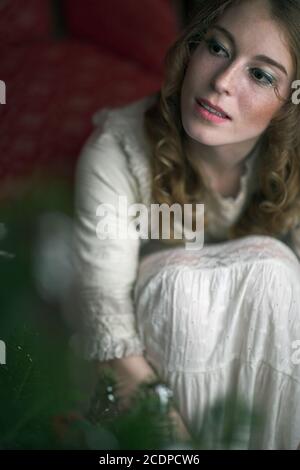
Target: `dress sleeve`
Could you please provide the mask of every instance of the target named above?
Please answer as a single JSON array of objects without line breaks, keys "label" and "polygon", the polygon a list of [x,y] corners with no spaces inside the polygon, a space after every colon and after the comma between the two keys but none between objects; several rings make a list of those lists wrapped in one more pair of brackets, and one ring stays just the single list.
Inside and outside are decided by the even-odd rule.
[{"label": "dress sleeve", "polygon": [[71,339],[71,346],[82,356],[87,359],[96,359],[101,361],[143,353],[144,347],[137,331],[133,300],[133,289],[137,273],[139,254],[140,239],[131,239],[111,238],[100,239],[99,235],[104,232],[99,226],[101,217],[95,215],[100,204],[110,204],[114,207],[109,212],[109,227],[116,226],[121,219],[128,224],[133,217],[127,217],[117,209],[119,196],[126,196],[128,204],[139,202],[137,182],[129,168],[126,154],[117,138],[110,132],[101,133],[97,128],[82,149],[76,169],[75,188],[74,243],[74,263],[75,281],[78,298],[79,327]]}]

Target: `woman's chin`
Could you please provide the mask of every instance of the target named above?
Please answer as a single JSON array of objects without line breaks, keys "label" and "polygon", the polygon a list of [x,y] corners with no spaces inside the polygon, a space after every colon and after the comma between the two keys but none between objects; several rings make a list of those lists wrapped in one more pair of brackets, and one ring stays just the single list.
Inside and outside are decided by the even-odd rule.
[{"label": "woman's chin", "polygon": [[187,133],[188,138],[198,143],[205,145],[212,146],[216,146],[223,145],[227,143],[224,138],[223,140],[220,135],[220,131],[217,131],[212,129],[208,130],[206,129],[200,130],[198,126],[196,131],[192,131],[192,130],[188,132]]}]

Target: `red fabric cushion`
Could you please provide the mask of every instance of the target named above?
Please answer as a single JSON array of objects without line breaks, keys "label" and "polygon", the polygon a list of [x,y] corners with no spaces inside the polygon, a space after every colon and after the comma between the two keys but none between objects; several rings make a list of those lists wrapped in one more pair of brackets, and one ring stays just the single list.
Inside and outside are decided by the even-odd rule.
[{"label": "red fabric cushion", "polygon": [[121,106],[157,91],[161,84],[161,77],[147,73],[136,64],[127,62],[108,53],[101,53],[95,46],[67,40],[61,42],[53,42],[23,46],[0,47],[1,65],[1,78],[7,83],[7,104],[0,106],[0,197],[8,190],[7,186],[32,175],[34,171],[45,168],[50,172],[72,178],[76,160],[82,146],[92,129],[91,118],[94,112],[103,107]]},{"label": "red fabric cushion", "polygon": [[26,2],[22,2],[19,0],[2,0],[0,3],[0,43],[20,44],[24,41],[49,38],[52,26],[52,16],[50,0],[26,0]]},{"label": "red fabric cushion", "polygon": [[107,49],[131,60],[136,61],[148,68],[161,72],[164,57],[167,50],[176,38],[178,31],[177,18],[170,0],[109,0],[105,1],[93,0],[64,0],[65,11],[70,32],[78,38],[90,40]]}]

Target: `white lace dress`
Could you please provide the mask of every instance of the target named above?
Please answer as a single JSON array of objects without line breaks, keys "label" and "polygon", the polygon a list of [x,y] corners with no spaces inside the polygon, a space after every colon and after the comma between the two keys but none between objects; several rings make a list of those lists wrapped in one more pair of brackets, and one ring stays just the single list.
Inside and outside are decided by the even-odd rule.
[{"label": "white lace dress", "polygon": [[141,262],[135,292],[136,311],[140,334],[145,345],[147,359],[172,387],[182,415],[195,432],[200,431],[205,410],[213,407],[218,399],[224,399],[229,392],[240,399],[247,407],[249,411],[258,413],[265,421],[259,433],[250,421],[243,435],[243,445],[249,449],[296,449],[300,441],[300,265],[290,249],[280,241],[270,237],[252,236],[242,239],[204,247],[199,254],[178,248],[148,255]]},{"label": "white lace dress", "polygon": [[[94,235],[97,223],[96,208],[103,202],[116,202],[116,196],[126,194],[130,202],[150,203],[150,180],[147,152],[141,126],[141,114],[149,101],[143,100],[136,104],[113,112],[105,110],[96,115],[95,122],[99,127],[84,147],[77,171],[76,223],[75,238],[75,270],[78,276],[76,295],[80,294],[78,305],[79,319],[83,323],[72,339],[73,346],[86,358],[103,360],[143,353],[162,378],[168,381],[173,390],[181,412],[188,425],[197,433],[201,428],[205,411],[229,393],[242,399],[250,410],[258,411],[265,420],[258,433],[251,420],[244,431],[243,446],[250,449],[296,449],[300,441],[300,262],[300,240],[299,229],[292,232],[285,242],[267,236],[251,236],[233,241],[226,241],[227,229],[240,214],[256,184],[255,170],[257,161],[255,153],[248,159],[245,173],[242,177],[240,191],[236,198],[223,198],[215,192],[207,203],[212,216],[204,248],[197,252],[185,250],[184,246],[171,249],[154,241],[136,240],[100,240]],[[116,223],[118,215],[112,211],[111,220]]]}]

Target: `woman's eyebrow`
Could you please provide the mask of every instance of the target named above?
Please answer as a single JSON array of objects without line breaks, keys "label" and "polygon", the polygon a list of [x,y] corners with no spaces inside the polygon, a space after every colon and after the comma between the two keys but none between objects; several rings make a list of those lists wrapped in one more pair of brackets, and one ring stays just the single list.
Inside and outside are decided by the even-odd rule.
[{"label": "woman's eyebrow", "polygon": [[[274,66],[281,70],[287,77],[289,75],[288,74],[284,66],[271,58],[267,56],[263,55],[258,55],[254,57],[254,60],[262,61]],[[231,32],[221,26],[217,25],[212,26],[212,29],[216,29],[220,31],[225,35],[226,35],[233,45],[237,44],[236,43],[235,39]]]}]

